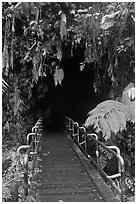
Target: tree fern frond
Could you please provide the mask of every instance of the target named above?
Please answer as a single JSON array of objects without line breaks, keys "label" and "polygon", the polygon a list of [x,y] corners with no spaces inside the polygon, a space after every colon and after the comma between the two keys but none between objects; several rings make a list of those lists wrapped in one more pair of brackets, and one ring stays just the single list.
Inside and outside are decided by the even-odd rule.
[{"label": "tree fern frond", "polygon": [[117,109],[123,112],[128,112],[129,116],[130,114],[130,109],[129,111],[128,107],[121,103],[117,101],[112,100],[109,100],[105,101],[97,105],[96,108],[95,108],[88,113],[88,116],[94,115],[96,113],[102,113],[106,114],[108,112],[112,111],[113,107],[115,109]]},{"label": "tree fern frond", "polygon": [[109,139],[111,135],[111,132],[114,132],[115,134],[120,131],[121,131],[126,128],[126,122],[130,120],[131,121],[133,122],[134,121],[134,117],[132,111],[125,105],[117,101],[112,100],[108,100],[101,103],[95,108],[91,111],[89,112],[87,120],[86,120],[84,125],[88,128],[92,125],[96,132],[102,131],[104,139]]},{"label": "tree fern frond", "polygon": [[96,133],[99,133],[101,130],[99,126],[96,126],[96,128],[94,128]]},{"label": "tree fern frond", "polygon": [[126,119],[125,114],[126,113],[119,112],[118,115],[119,113],[120,121],[119,120],[120,127],[120,131],[124,130],[125,128],[126,130],[126,124],[128,120]]},{"label": "tree fern frond", "polygon": [[119,110],[119,113],[117,109],[113,109],[112,115],[114,112],[115,114],[115,115],[117,122],[119,126],[119,130],[117,132],[120,130],[121,131],[126,128],[126,120],[125,113],[120,112]]},{"label": "tree fern frond", "polygon": [[104,114],[104,115],[106,114],[114,109],[118,110],[118,112],[120,111],[126,114],[127,119],[132,121],[134,117],[130,110],[126,105],[121,103],[117,101],[112,100],[108,100],[106,101],[105,101],[97,105],[96,108],[95,108],[88,113],[88,116],[91,116],[97,114]]},{"label": "tree fern frond", "polygon": [[99,126],[102,131],[103,134],[103,138],[105,139],[107,138],[105,137],[110,138],[110,133],[111,133],[109,124],[107,120],[105,119],[107,118],[101,118],[99,121]]},{"label": "tree fern frond", "polygon": [[113,110],[107,114],[107,116],[108,122],[111,128],[110,127],[110,131],[115,132],[113,133],[117,133],[119,130],[119,123],[117,115],[115,111],[115,109],[111,109]]},{"label": "tree fern frond", "polygon": [[96,113],[89,116],[86,121],[86,126],[90,126],[95,124],[99,122],[98,121],[99,119],[104,117],[104,113],[102,113],[96,112]]}]

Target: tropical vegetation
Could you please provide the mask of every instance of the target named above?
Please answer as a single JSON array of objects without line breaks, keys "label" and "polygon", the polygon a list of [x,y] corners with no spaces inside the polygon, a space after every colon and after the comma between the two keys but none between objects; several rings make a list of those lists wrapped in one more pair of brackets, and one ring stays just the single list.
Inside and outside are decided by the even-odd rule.
[{"label": "tropical vegetation", "polygon": [[[15,196],[10,192],[12,188],[20,185],[20,178],[18,178],[18,173],[14,174],[14,157],[16,150],[20,145],[25,143],[26,136],[32,126],[41,113],[39,110],[33,108],[37,104],[37,100],[44,99],[48,110],[48,103],[45,97],[54,92],[52,88],[45,82],[47,78],[54,82],[54,91],[57,86],[62,86],[63,79],[66,77],[63,65],[65,59],[73,58],[80,55],[79,70],[81,74],[84,69],[88,68],[93,70],[94,76],[93,88],[96,95],[107,92],[107,85],[108,78],[111,85],[111,91],[108,100],[100,104],[93,110],[89,114],[85,124],[87,128],[99,134],[102,141],[117,144],[121,149],[128,166],[127,170],[130,177],[134,178],[134,164],[135,138],[134,121],[135,79],[135,2],[2,2],[2,9],[2,93],[2,122],[3,178],[3,201],[15,200]],[[11,177],[14,177],[12,185],[9,185]]]}]

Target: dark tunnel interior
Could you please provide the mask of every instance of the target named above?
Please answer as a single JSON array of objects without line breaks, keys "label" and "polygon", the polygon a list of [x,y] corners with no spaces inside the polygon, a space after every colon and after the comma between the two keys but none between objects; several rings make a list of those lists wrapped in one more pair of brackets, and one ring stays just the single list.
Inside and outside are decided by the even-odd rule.
[{"label": "dark tunnel interior", "polygon": [[[107,98],[107,92],[102,92],[98,95],[96,95],[93,88],[94,74],[94,64],[89,66],[88,63],[82,71],[79,70],[80,62],[85,60],[80,56],[71,57],[63,58],[62,62],[62,66],[64,70],[64,78],[60,87],[59,83],[55,88],[53,77],[50,74],[45,77],[39,79],[38,84],[33,89],[33,97],[35,100],[35,104],[32,105],[31,110],[35,111],[41,111],[44,118],[45,124],[49,124],[54,128],[58,128],[63,126],[63,122],[62,115],[66,115],[76,121],[81,125],[83,124],[87,117],[87,113],[91,110],[96,107],[96,105],[103,101]],[[107,89],[109,93],[110,81],[108,81],[105,85],[109,87]],[[38,91],[38,86],[42,86],[41,90]]]}]

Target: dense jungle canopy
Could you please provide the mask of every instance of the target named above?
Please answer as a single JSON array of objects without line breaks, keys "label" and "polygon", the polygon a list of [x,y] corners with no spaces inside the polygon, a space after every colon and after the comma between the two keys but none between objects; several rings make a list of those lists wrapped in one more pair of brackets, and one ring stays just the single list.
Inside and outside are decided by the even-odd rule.
[{"label": "dense jungle canopy", "polygon": [[[134,2],[94,2],[58,2],[54,3],[48,2],[6,2],[2,4],[2,74],[3,78],[2,82],[3,94],[3,141],[12,140],[16,143],[16,139],[20,143],[23,139],[29,126],[28,117],[30,123],[37,118],[38,113],[48,117],[48,114],[52,109],[72,117],[79,122],[83,123],[87,116],[88,112],[101,102],[107,99],[113,99],[121,102],[124,89],[129,83],[134,86],[135,81],[134,77],[135,73],[135,13]],[[9,140],[9,132],[11,137]]]},{"label": "dense jungle canopy", "polygon": [[[2,100],[2,113],[3,136],[2,135],[3,148],[16,147],[24,143],[27,134],[38,117],[42,115],[48,120],[50,114],[59,116],[58,113],[68,115],[80,123],[84,123],[87,117],[87,113],[90,111],[90,119],[86,121],[87,126],[93,122],[97,128],[96,118],[92,118],[92,114],[99,110],[101,106],[96,106],[105,100],[110,99],[121,102],[125,101],[122,107],[123,112],[121,115],[121,124],[118,124],[113,106],[116,103],[111,103],[112,107],[110,105],[105,107],[105,111],[110,112],[110,106],[113,115],[112,120],[113,126],[111,129],[114,133],[128,129],[128,133],[124,132],[123,137],[119,135],[121,148],[129,149],[128,154],[125,152],[130,168],[134,162],[134,140],[129,146],[130,135],[134,136],[134,127],[133,123],[127,125],[127,115],[130,111],[125,108],[124,104],[128,105],[133,111],[130,99],[135,99],[134,91],[135,81],[135,2],[3,2],[2,5]],[[123,92],[128,93],[127,97],[123,99]],[[103,135],[106,134],[106,129],[102,129]],[[115,128],[113,121],[115,117]],[[56,122],[59,120],[55,117]],[[131,122],[134,122],[133,117]]]},{"label": "dense jungle canopy", "polygon": [[[59,108],[63,111],[71,112],[71,109],[77,109],[74,111],[86,114],[90,110],[110,95],[114,99],[121,96],[123,90],[130,82],[134,82],[134,28],[135,24],[134,19],[134,3],[106,2],[79,2],[75,3],[67,2],[58,2],[54,3],[46,2],[41,3],[37,2],[17,2],[15,3],[3,3],[2,11],[3,15],[2,23],[3,24],[3,92],[9,85],[8,92],[14,97],[11,97],[14,115],[19,117],[23,112],[32,108],[33,110],[46,109],[51,105]],[[84,98],[87,98],[87,101],[84,105]],[[86,108],[81,108],[86,105]]]}]

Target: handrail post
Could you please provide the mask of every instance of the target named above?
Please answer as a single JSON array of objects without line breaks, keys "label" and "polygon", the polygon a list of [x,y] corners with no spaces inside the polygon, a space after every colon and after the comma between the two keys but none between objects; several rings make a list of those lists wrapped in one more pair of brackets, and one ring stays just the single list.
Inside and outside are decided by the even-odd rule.
[{"label": "handrail post", "polygon": [[124,190],[125,176],[124,162],[123,158],[119,155],[118,155],[120,163],[121,163],[121,177],[119,178],[119,182],[121,190],[121,195],[120,193],[121,198],[121,202],[123,202]]},{"label": "handrail post", "polygon": [[70,123],[70,118],[68,118],[68,133],[69,135]]},{"label": "handrail post", "polygon": [[[108,179],[119,177],[121,178],[119,178],[119,182],[120,190],[118,187],[118,191],[120,195],[120,200],[123,201],[124,185],[124,161],[121,155],[120,154],[120,149],[116,146],[106,146],[102,143],[101,142],[96,140],[97,139],[93,137],[92,134],[87,134],[90,136],[96,141],[104,148],[112,154],[118,159],[118,167],[119,173],[111,176],[107,176]],[[110,149],[114,149],[117,151],[115,152],[112,150]]]},{"label": "handrail post", "polygon": [[39,128],[38,124],[36,123],[34,127],[32,129],[32,133],[35,133],[35,138],[34,143],[35,149],[36,151],[37,142],[38,138],[38,134]]},{"label": "handrail post", "polygon": [[86,153],[87,151],[87,146],[86,133],[86,128],[82,126],[83,127],[80,127],[78,128],[82,130],[84,134],[83,133],[84,136],[84,141],[85,139],[84,143]]},{"label": "handrail post", "polygon": [[125,175],[124,170],[125,172],[124,162],[123,158],[120,154],[120,149],[116,146],[106,146],[111,149],[115,149],[117,153],[118,163],[118,167],[119,173],[121,176],[119,178],[119,183],[121,191],[120,195],[121,197],[121,201],[123,201],[124,186],[124,179]]},{"label": "handrail post", "polygon": [[27,136],[27,145],[29,145],[29,143],[30,141],[29,142],[30,136],[34,136],[35,138],[36,133],[29,133]]},{"label": "handrail post", "polygon": [[[24,160],[23,159],[24,173],[24,195],[27,196],[28,194],[28,154],[25,153]],[[21,152],[20,154],[21,149],[27,149],[31,146],[29,145],[24,145],[20,146],[17,150],[17,155],[18,161],[20,156]]]},{"label": "handrail post", "polygon": [[65,117],[66,121],[65,123],[67,127],[67,132],[68,134],[69,124],[69,118],[67,117]]},{"label": "handrail post", "polygon": [[74,121],[72,119],[72,138],[74,142]]},{"label": "handrail post", "polygon": [[71,118],[71,134],[73,140],[73,120]]},{"label": "handrail post", "polygon": [[28,196],[28,190],[29,186],[28,185],[28,154],[25,154],[24,159],[24,195],[27,196]]},{"label": "handrail post", "polygon": [[[97,168],[102,174],[111,184],[117,191],[120,195],[120,199],[121,203],[124,199],[123,198],[124,193],[125,171],[125,170],[123,157],[120,154],[120,149],[116,146],[107,146],[100,141],[99,142],[98,137],[96,133],[89,134],[86,132],[86,128],[82,126],[83,127],[79,127],[79,124],[71,119],[66,117],[68,120],[68,126],[67,124],[68,129],[68,133],[71,135],[72,132],[73,139],[74,141],[74,137],[77,136],[77,142],[80,149],[82,149],[82,150],[85,155]],[[99,165],[99,145],[100,145],[115,157],[117,158],[118,162],[118,173],[110,176],[107,175]],[[87,139],[89,135],[96,143],[96,153],[97,161],[95,162],[88,153],[87,150]],[[113,178],[119,178],[119,185],[116,185],[114,181],[111,179],[115,179]],[[84,141],[83,142],[83,138],[81,142],[80,137],[80,129],[83,133],[84,137]],[[75,133],[75,125],[77,129],[76,134]],[[116,152],[112,150],[113,149],[117,150],[116,151]],[[85,148],[84,149],[82,145],[84,145]],[[71,125],[72,122],[72,127]]]},{"label": "handrail post", "polygon": [[72,132],[72,119],[69,119],[69,133],[71,136]]},{"label": "handrail post", "polygon": [[79,145],[79,124],[76,122],[74,122],[74,129],[76,125],[77,134],[76,132],[77,137],[77,141]]},{"label": "handrail post", "polygon": [[27,149],[31,146],[29,145],[23,145],[19,147],[18,146],[17,153],[17,159],[19,160],[20,155],[21,153],[20,154],[21,149]]},{"label": "handrail post", "polygon": [[[29,171],[28,166],[29,156],[31,153],[31,149],[34,148],[33,146],[33,142],[35,144],[35,152],[34,152],[35,154],[33,163],[33,167],[34,167],[36,158],[37,157],[38,147],[39,149],[40,140],[42,132],[42,131],[41,127],[42,128],[41,124],[42,120],[40,118],[38,121],[32,129],[32,133],[29,133],[27,136],[27,145],[23,145],[18,148],[17,151],[17,161],[18,159],[17,167],[18,165],[20,160],[20,156],[21,152],[19,152],[23,149],[27,149],[27,150],[24,155],[23,164],[21,163],[23,165],[24,171],[24,195],[27,196],[29,192],[28,177],[28,169]],[[31,142],[28,140],[30,140],[30,137],[32,137],[32,141]],[[29,146],[29,141],[30,143],[30,145]],[[32,171],[34,170],[33,168]],[[36,137],[37,135],[37,139]]]}]

